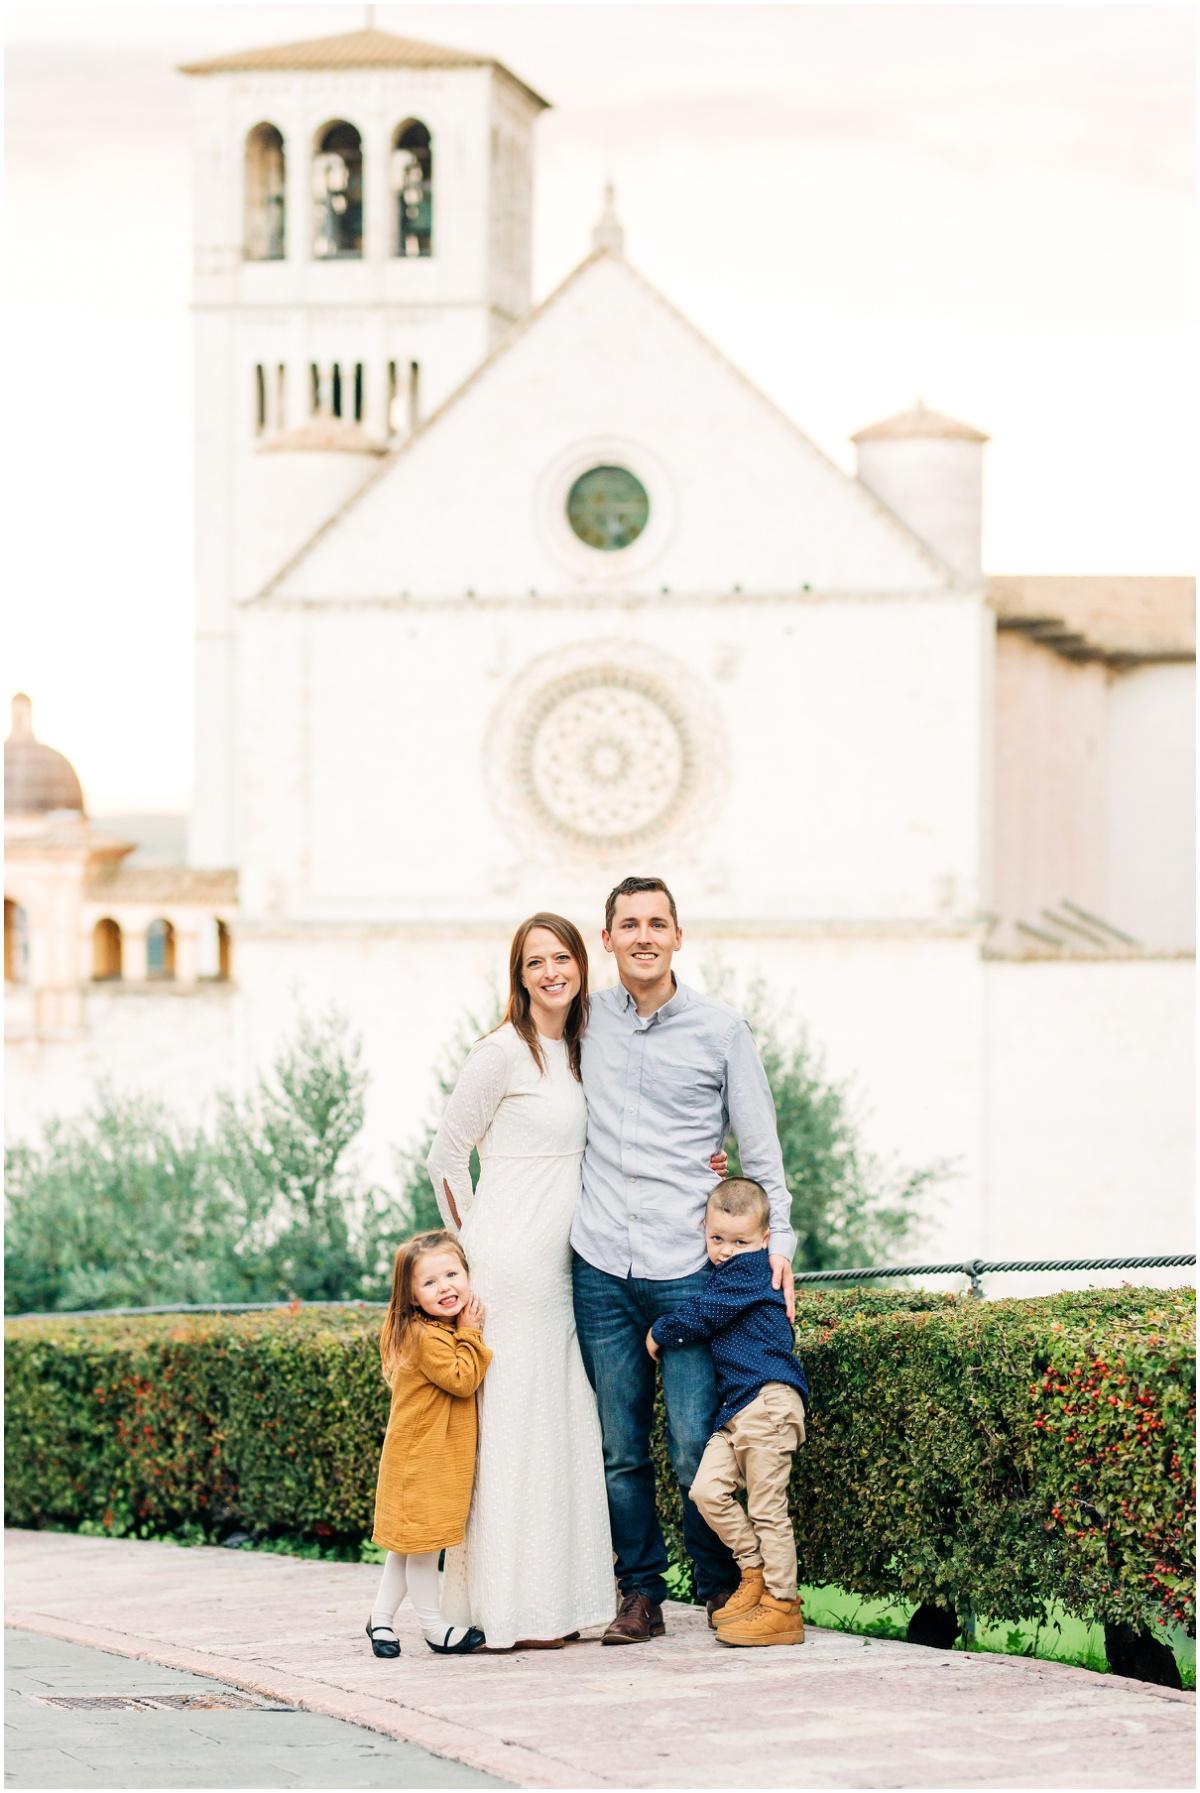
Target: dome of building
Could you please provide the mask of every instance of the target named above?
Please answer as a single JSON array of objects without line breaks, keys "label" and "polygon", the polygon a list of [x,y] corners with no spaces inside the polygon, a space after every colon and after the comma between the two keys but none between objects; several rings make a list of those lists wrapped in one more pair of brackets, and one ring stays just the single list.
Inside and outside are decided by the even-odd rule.
[{"label": "dome of building", "polygon": [[5,814],[33,814],[66,811],[84,812],[84,804],[81,786],[74,769],[65,756],[35,738],[32,723],[32,702],[26,694],[20,692],[12,699],[12,725],[4,747],[5,789]]}]

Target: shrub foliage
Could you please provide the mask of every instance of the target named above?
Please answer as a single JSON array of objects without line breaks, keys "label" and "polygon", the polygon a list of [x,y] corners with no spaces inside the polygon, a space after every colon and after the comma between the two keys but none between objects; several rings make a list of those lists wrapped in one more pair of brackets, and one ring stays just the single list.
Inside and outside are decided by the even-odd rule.
[{"label": "shrub foliage", "polygon": [[[208,1128],[187,1123],[154,1099],[101,1087],[91,1111],[79,1118],[49,1121],[39,1144],[19,1143],[6,1154],[5,1312],[20,1313],[191,1303],[386,1298],[394,1247],[413,1232],[441,1224],[425,1165],[436,1120],[396,1160],[397,1196],[367,1184],[356,1151],[364,1119],[367,1078],[359,1043],[336,1012],[314,1019],[301,1015],[294,1036],[280,1045],[272,1069],[242,1098],[220,1095]],[[746,995],[775,1102],[800,1264],[811,1269],[880,1261],[913,1241],[919,1201],[944,1167],[904,1171],[883,1165],[866,1150],[846,1088],[830,1082],[807,1039],[753,986]],[[488,1014],[465,1017],[442,1059],[435,1100],[437,1121],[473,1041],[499,1023],[501,1006],[495,999]],[[731,1169],[739,1169],[736,1141],[730,1138]]]},{"label": "shrub foliage", "polygon": [[[752,1026],[773,1098],[786,1185],[791,1195],[791,1222],[797,1236],[796,1265],[815,1270],[887,1263],[918,1241],[926,1217],[922,1210],[930,1192],[951,1174],[951,1166],[940,1160],[911,1170],[881,1159],[865,1145],[862,1111],[849,1084],[830,1079],[823,1057],[803,1026],[773,1001],[765,983],[751,983],[741,1001],[730,977],[715,969],[710,976],[713,992],[742,1009]],[[735,1137],[726,1141],[732,1174],[742,1171]]]},{"label": "shrub foliage", "polygon": [[[1194,1292],[1125,1289],[993,1303],[900,1290],[801,1295],[797,1338],[815,1395],[808,1445],[798,1453],[792,1493],[803,1580],[1011,1619],[1040,1618],[1053,1600],[1083,1619],[1194,1625]],[[379,1371],[377,1311],[300,1309],[267,1315],[28,1320],[8,1323],[6,1360],[7,1524],[99,1529],[117,1535],[218,1535],[234,1526],[352,1541],[368,1533],[388,1396]],[[677,1547],[680,1499],[667,1467],[661,1428],[657,1448],[662,1516]]]},{"label": "shrub foliage", "polygon": [[365,1182],[354,1149],[363,1124],[367,1078],[358,1044],[337,1014],[300,1019],[295,1035],[280,1047],[271,1071],[242,1100],[221,1096],[210,1129],[188,1125],[152,1099],[101,1088],[92,1111],[78,1119],[49,1121],[40,1145],[18,1144],[6,1153],[5,1301],[7,1313],[161,1304],[387,1297],[394,1245],[415,1226],[408,1210]]}]

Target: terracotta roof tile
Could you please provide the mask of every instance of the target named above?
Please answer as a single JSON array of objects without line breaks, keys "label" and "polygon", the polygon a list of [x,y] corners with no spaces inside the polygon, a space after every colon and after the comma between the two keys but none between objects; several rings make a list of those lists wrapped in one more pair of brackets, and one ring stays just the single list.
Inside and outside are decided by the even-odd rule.
[{"label": "terracotta roof tile", "polygon": [[1083,575],[993,575],[987,581],[988,598],[1001,627],[1026,634],[1070,658],[1085,660],[1188,660],[1195,656],[1195,579],[1189,576]]},{"label": "terracotta roof tile", "polygon": [[115,866],[101,871],[88,880],[85,895],[90,902],[171,902],[191,904],[231,904],[237,901],[237,871],[232,869],[199,869],[172,867]]},{"label": "terracotta roof tile", "polygon": [[354,32],[227,54],[182,65],[182,73],[192,75],[279,70],[320,70],[391,67],[417,69],[491,67],[508,77],[542,109],[550,104],[492,56],[430,44],[375,29],[364,29]]}]

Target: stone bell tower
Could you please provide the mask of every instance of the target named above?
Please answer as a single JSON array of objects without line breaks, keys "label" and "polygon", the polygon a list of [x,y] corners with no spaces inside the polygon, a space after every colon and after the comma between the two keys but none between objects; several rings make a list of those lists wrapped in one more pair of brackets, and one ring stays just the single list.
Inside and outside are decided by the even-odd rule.
[{"label": "stone bell tower", "polygon": [[408,435],[459,386],[530,307],[533,126],[546,102],[489,56],[429,45],[373,29],[188,64],[194,99],[197,617],[196,780],[189,857],[199,867],[237,864],[238,613],[369,474],[382,453]]}]

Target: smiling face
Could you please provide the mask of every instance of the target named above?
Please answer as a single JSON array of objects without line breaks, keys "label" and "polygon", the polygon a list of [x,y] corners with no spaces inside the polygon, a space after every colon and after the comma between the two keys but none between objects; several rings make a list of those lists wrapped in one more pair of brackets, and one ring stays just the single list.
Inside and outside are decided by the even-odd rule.
[{"label": "smiling face", "polygon": [[734,1216],[710,1203],[705,1216],[705,1235],[709,1261],[715,1265],[723,1263],[735,1255],[765,1249],[769,1246],[770,1232],[754,1214]]},{"label": "smiling face", "polygon": [[463,1306],[470,1292],[468,1273],[460,1257],[452,1250],[438,1250],[424,1253],[415,1261],[412,1272],[412,1298],[425,1313],[433,1317],[453,1319]]},{"label": "smiling face", "polygon": [[682,943],[682,934],[673,918],[665,890],[653,890],[617,896],[611,928],[602,934],[605,949],[616,956],[620,980],[634,995],[660,984],[670,985],[672,958]]},{"label": "smiling face", "polygon": [[532,1017],[538,1032],[549,1037],[561,1037],[568,1010],[581,989],[582,975],[578,961],[551,929],[540,926],[530,929],[524,944],[520,973],[521,981],[529,996]]}]

